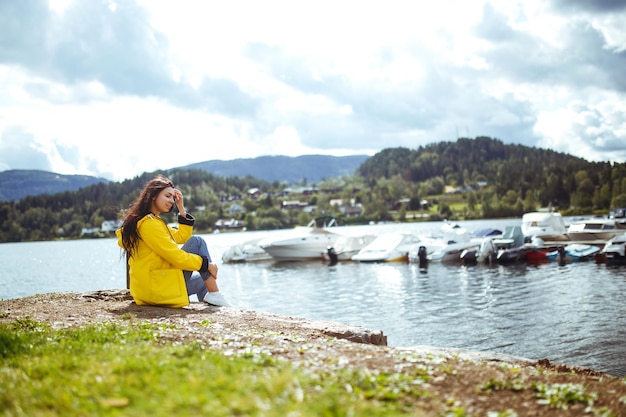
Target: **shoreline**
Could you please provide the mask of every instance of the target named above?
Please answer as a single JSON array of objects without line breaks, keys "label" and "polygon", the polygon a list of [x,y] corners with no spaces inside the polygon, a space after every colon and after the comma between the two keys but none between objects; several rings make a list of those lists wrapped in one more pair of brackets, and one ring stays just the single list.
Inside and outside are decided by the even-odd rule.
[{"label": "shoreline", "polygon": [[[155,321],[173,321],[178,324],[187,323],[196,323],[200,314],[205,313],[212,318],[223,320],[242,329],[255,326],[262,330],[271,329],[283,333],[288,331],[298,333],[300,337],[318,338],[323,337],[332,337],[338,340],[379,347],[398,351],[458,358],[479,362],[505,363],[532,366],[538,365],[592,375],[609,375],[593,369],[560,364],[553,364],[547,359],[532,359],[500,353],[425,345],[403,346],[387,346],[387,337],[382,330],[372,330],[356,325],[339,322],[309,319],[297,316],[288,316],[235,307],[218,307],[199,302],[192,302],[189,306],[178,309],[155,306],[136,306],[128,289],[110,289],[84,292],[72,292],[50,293],[0,300],[0,322],[10,321],[17,318],[28,318],[50,324],[53,328],[78,327],[105,321],[128,320],[130,316],[137,319]],[[217,327],[221,331],[226,332],[226,327]],[[75,306],[82,306],[83,310],[75,310]]]},{"label": "shoreline", "polygon": [[[469,415],[485,415],[493,411],[508,413],[503,415],[533,415],[564,416],[585,414],[587,409],[608,410],[614,415],[626,415],[626,379],[589,369],[551,363],[546,359],[536,361],[500,354],[429,346],[389,347],[383,330],[370,330],[359,326],[266,313],[232,307],[228,308],[215,307],[202,303],[193,303],[181,309],[135,305],[127,290],[106,290],[82,293],[51,293],[0,301],[0,324],[7,324],[24,318],[49,324],[53,329],[78,328],[106,322],[124,326],[146,323],[155,325],[158,343],[199,343],[226,356],[264,354],[315,373],[331,374],[352,369],[366,370],[372,374],[427,374],[429,379],[420,383],[423,390],[429,393],[428,397],[411,399],[416,409],[429,411],[418,415],[439,416],[460,406]],[[560,408],[551,407],[538,399],[537,387],[575,387],[585,392],[594,403],[572,403]]]}]

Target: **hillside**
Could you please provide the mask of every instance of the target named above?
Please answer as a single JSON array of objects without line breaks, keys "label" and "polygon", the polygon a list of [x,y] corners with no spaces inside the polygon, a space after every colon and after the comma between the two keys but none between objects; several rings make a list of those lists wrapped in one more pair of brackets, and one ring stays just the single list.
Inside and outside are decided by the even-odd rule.
[{"label": "hillside", "polygon": [[230,161],[214,160],[197,163],[177,168],[175,169],[199,169],[220,177],[243,177],[248,176],[270,182],[276,181],[297,184],[304,180],[309,184],[315,184],[325,179],[337,177],[354,175],[359,166],[369,158],[365,155],[358,155],[339,157],[320,155],[304,155],[299,157],[277,156],[263,156],[255,158],[228,160]]},{"label": "hillside", "polygon": [[[171,169],[175,170],[184,170],[195,169],[207,172],[217,177],[244,177],[248,176],[269,182],[275,181],[296,184],[304,180],[309,184],[315,184],[324,179],[353,175],[361,164],[367,160],[368,156],[362,155],[339,157],[319,155],[306,155],[297,157],[277,156],[265,156],[248,159],[239,159],[224,161],[220,160],[206,161]],[[54,194],[67,191],[74,191],[90,185],[109,182],[103,178],[81,175],[65,175],[49,172],[34,170],[8,170],[0,173],[0,201],[17,201],[28,196],[36,196],[46,194]]]},{"label": "hillside", "polygon": [[[385,149],[371,157],[261,157],[256,160],[213,161],[161,172],[172,177],[187,197],[186,204],[196,210],[196,229],[203,232],[213,231],[218,219],[235,217],[249,230],[283,229],[306,224],[317,215],[344,215],[340,207],[331,204],[332,199],[348,198],[358,203],[360,214],[348,216],[351,224],[397,220],[406,221],[406,213],[423,210],[422,199],[432,202],[429,219],[465,219],[521,217],[524,213],[547,207],[560,211],[564,215],[606,214],[613,207],[626,207],[626,163],[592,162],[563,153],[517,145],[507,145],[496,139],[477,138],[437,143],[416,149],[398,148]],[[94,184],[72,192],[32,195],[16,202],[0,201],[0,242],[40,240],[80,237],[83,227],[99,227],[104,220],[116,220],[123,209],[129,206],[142,187],[157,171],[123,181]],[[318,184],[317,178],[337,179],[343,175],[333,195],[284,194],[288,177],[293,181],[306,179],[307,185]],[[1,187],[3,198],[16,198],[33,190],[27,182],[16,181],[3,183],[13,191],[8,193]],[[281,205],[287,200],[300,200],[311,210],[285,209]],[[265,197],[258,199],[248,197],[248,191],[258,188]],[[230,212],[235,202],[244,211]],[[60,182],[64,177],[50,173]],[[3,177],[10,173],[0,173],[0,185]],[[359,158],[365,159],[357,168]]]},{"label": "hillside", "polygon": [[0,201],[16,201],[28,196],[46,194],[54,194],[67,191],[75,191],[94,184],[103,183],[109,183],[107,179],[84,175],[64,175],[50,172],[35,170],[10,170],[8,171],[0,172]]},{"label": "hillside", "polygon": [[401,148],[387,148],[368,159],[359,167],[358,174],[370,184],[374,184],[382,178],[387,179],[398,177],[412,184],[425,183],[433,188],[433,183],[459,187],[483,183],[492,188],[498,201],[507,194],[511,204],[515,204],[518,199],[528,205],[550,206],[566,209],[572,206],[586,208],[606,208],[611,205],[611,200],[621,195],[626,195],[626,164],[606,162],[591,162],[571,155],[550,150],[505,143],[499,140],[486,137],[479,137],[475,139],[461,138],[454,142],[439,142],[413,149]]}]

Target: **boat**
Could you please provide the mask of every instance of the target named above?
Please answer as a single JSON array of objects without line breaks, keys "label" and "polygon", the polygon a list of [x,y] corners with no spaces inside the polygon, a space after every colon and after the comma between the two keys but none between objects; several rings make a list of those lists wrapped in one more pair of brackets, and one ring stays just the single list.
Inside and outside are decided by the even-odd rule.
[{"label": "boat", "polygon": [[449,243],[441,247],[437,248],[433,251],[427,252],[427,260],[432,262],[453,263],[460,263],[464,261],[461,255],[464,251],[473,249],[477,250],[480,246],[480,242],[472,241],[456,243],[458,242]]},{"label": "boat", "polygon": [[526,261],[531,264],[537,264],[550,261],[547,255],[555,249],[552,247],[527,247],[525,253],[526,257]]},{"label": "boat", "polygon": [[465,250],[471,248],[478,248],[480,244],[480,240],[474,240],[472,236],[468,230],[455,223],[445,223],[441,228],[439,236],[419,236],[419,242],[413,245],[409,251],[409,262],[424,262],[424,260],[432,262],[442,262],[446,263],[455,262],[462,262],[460,255]]},{"label": "boat", "polygon": [[471,233],[472,238],[493,238],[502,237],[503,232],[499,229],[488,227],[490,228],[485,228],[476,230],[472,232]]},{"label": "boat", "polygon": [[600,252],[600,253],[607,265],[626,265],[626,232],[625,234],[619,235],[609,240]]},{"label": "boat", "polygon": [[492,238],[484,238],[480,243],[480,245],[476,248],[469,248],[462,251],[460,255],[460,258],[463,263],[467,265],[473,265],[485,263],[492,263],[496,260],[497,248],[494,243]]},{"label": "boat", "polygon": [[600,247],[594,245],[577,243],[573,243],[564,246],[560,246],[556,249],[546,254],[547,259],[556,260],[562,263],[573,261],[584,261],[592,259],[600,252]]},{"label": "boat", "polygon": [[491,263],[496,260],[497,248],[492,240],[503,237],[503,233],[501,230],[493,228],[484,228],[472,232],[473,241],[474,239],[479,243],[477,247],[471,247],[463,250],[460,255],[461,262],[467,265],[472,265],[484,263]]},{"label": "boat", "polygon": [[409,252],[413,246],[420,243],[420,238],[413,233],[397,231],[399,232],[390,232],[384,233],[378,236],[370,243],[364,247],[350,259],[360,262],[404,262],[408,261]]},{"label": "boat", "polygon": [[531,212],[523,214],[521,228],[523,236],[531,238],[536,237],[543,239],[545,241],[563,241],[568,240],[567,235],[567,228],[561,214],[556,212]]},{"label": "boat", "polygon": [[272,257],[264,249],[259,246],[259,242],[263,240],[261,236],[260,237],[230,246],[222,255],[222,260],[224,263],[228,263],[251,262],[272,260]]},{"label": "boat", "polygon": [[529,246],[524,244],[526,239],[521,226],[506,226],[502,238],[491,239],[497,249],[496,258],[497,262],[501,264],[514,262],[526,259],[526,253]]},{"label": "boat", "polygon": [[367,235],[353,236],[342,235],[338,237],[333,246],[328,247],[326,251],[322,253],[322,257],[326,260],[331,261],[350,261],[354,255],[355,255],[366,246],[375,240],[376,236],[375,235],[365,234]]},{"label": "boat", "polygon": [[271,256],[274,260],[281,261],[300,261],[322,259],[322,253],[326,253],[329,247],[333,247],[341,235],[330,230],[328,230],[337,226],[336,220],[332,218],[327,222],[325,217],[312,220],[306,227],[298,227],[293,230],[281,235],[267,237],[258,242],[258,246]]},{"label": "boat", "polygon": [[622,229],[626,229],[626,208],[614,208],[609,211],[608,217],[610,220],[614,220],[617,228]]},{"label": "boat", "polygon": [[607,241],[618,235],[624,234],[624,229],[619,229],[616,224],[615,220],[606,218],[592,218],[588,219],[580,220],[569,225],[567,231],[568,238],[572,241]]}]

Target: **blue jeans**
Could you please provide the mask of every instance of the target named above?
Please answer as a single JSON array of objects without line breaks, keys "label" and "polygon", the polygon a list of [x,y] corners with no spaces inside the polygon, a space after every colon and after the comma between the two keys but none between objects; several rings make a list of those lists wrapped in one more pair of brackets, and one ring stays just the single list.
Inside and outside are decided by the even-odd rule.
[{"label": "blue jeans", "polygon": [[[189,271],[183,270],[188,295],[196,294],[199,301],[203,300],[208,291],[204,283],[204,280],[208,279],[210,275],[208,271],[206,272]],[[200,236],[192,236],[182,247],[181,249],[186,252],[202,256],[207,257],[211,264],[211,259],[206,242]]]}]

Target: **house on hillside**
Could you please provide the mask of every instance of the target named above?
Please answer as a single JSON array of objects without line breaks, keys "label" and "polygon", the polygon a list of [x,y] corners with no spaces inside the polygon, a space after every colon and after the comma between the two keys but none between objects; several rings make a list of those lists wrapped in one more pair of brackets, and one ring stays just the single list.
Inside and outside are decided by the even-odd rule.
[{"label": "house on hillside", "polygon": [[253,199],[257,199],[260,197],[261,193],[260,189],[258,188],[252,188],[248,190],[248,196],[252,198]]},{"label": "house on hillside", "polygon": [[241,221],[234,219],[219,219],[214,225],[216,229],[241,229],[245,227],[245,224]]},{"label": "house on hillside", "polygon": [[235,203],[228,207],[227,211],[230,215],[234,215],[238,214],[243,213],[246,211],[245,208],[238,204]]},{"label": "house on hillside", "polygon": [[283,209],[302,209],[308,206],[308,202],[301,202],[298,200],[289,200],[287,201],[283,201],[281,205],[282,210]]},{"label": "house on hillside", "polygon": [[101,225],[100,231],[105,232],[113,232],[118,229],[122,226],[122,220],[106,220],[108,221],[104,221]]},{"label": "house on hillside", "polygon": [[344,206],[340,208],[340,211],[347,217],[357,217],[362,215],[363,209],[362,211],[362,207],[359,203],[358,205],[352,206]]}]

